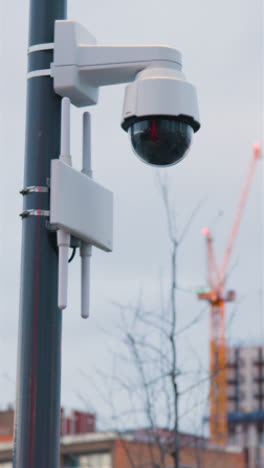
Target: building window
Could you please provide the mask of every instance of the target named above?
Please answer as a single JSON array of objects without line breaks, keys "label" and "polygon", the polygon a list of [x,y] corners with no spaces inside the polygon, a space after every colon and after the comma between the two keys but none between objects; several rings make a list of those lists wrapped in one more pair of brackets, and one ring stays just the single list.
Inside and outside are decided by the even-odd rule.
[{"label": "building window", "polygon": [[109,453],[98,453],[96,454],[82,455],[79,457],[80,463],[80,468],[111,468],[111,457]]},{"label": "building window", "polygon": [[180,468],[196,468],[196,467],[188,465],[189,466],[185,465],[181,465]]},{"label": "building window", "polygon": [[[70,456],[66,456],[64,463],[63,468],[111,468],[111,457],[110,453],[95,453],[91,454]],[[0,468],[2,468],[1,466],[0,464]]]},{"label": "building window", "polygon": [[264,429],[262,425],[260,424],[258,427],[258,441],[259,445],[263,445],[264,443]]}]

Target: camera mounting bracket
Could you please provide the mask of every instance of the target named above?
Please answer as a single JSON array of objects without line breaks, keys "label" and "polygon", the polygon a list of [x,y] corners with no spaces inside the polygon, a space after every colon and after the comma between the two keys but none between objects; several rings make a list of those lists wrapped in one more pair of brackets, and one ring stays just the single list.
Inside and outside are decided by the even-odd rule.
[{"label": "camera mounting bracket", "polygon": [[54,88],[56,93],[63,97],[69,97],[72,104],[78,107],[93,105],[98,102],[98,90],[100,86],[131,82],[135,79],[137,74],[147,68],[158,67],[172,68],[181,72],[181,53],[176,49],[165,46],[142,46],[96,45],[96,40],[83,26],[74,21],[58,20],[55,24],[54,61],[51,65],[51,75],[54,80]]}]

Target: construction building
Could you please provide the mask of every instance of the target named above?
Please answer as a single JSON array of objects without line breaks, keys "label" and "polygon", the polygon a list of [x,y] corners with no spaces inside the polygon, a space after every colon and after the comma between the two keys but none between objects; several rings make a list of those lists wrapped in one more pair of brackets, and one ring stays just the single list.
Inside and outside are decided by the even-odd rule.
[{"label": "construction building", "polygon": [[228,347],[227,380],[228,416],[228,440],[229,444],[240,448],[245,451],[246,460],[248,468],[264,468],[264,346],[253,346],[249,347]]}]

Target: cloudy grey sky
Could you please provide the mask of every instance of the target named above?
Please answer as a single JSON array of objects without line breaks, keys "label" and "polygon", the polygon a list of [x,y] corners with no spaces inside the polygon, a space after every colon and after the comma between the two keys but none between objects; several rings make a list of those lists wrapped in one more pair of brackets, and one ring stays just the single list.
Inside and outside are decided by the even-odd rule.
[{"label": "cloudy grey sky", "polygon": [[[205,248],[200,229],[206,224],[213,229],[217,251],[221,257],[250,158],[254,141],[262,139],[262,90],[263,86],[262,21],[261,0],[184,0],[137,0],[126,2],[119,0],[68,0],[68,18],[78,20],[103,44],[166,44],[177,48],[183,53],[183,70],[187,77],[197,87],[202,125],[201,131],[194,136],[193,145],[188,157],[179,165],[166,170],[179,231],[184,225],[198,201],[204,201],[179,252],[179,284],[190,291],[178,294],[179,327],[191,320],[203,306],[196,300],[195,289],[206,282]],[[79,258],[70,266],[69,308],[64,312],[63,350],[62,403],[68,407],[83,406],[77,395],[78,390],[97,408],[99,403],[90,391],[80,369],[92,376],[96,365],[107,372],[111,361],[109,347],[119,346],[112,337],[109,342],[102,327],[114,335],[117,312],[111,305],[111,300],[133,302],[141,288],[147,303],[155,303],[158,299],[158,277],[162,275],[166,284],[169,254],[165,219],[154,170],[134,158],[126,133],[119,128],[124,94],[124,86],[101,88],[99,105],[91,110],[93,130],[92,140],[94,177],[115,193],[114,253],[110,254],[95,252],[92,259],[91,318],[83,323],[79,316]],[[1,95],[0,132],[1,164],[0,181],[1,236],[0,253],[0,407],[14,400],[15,389],[17,325],[18,321],[21,225],[18,215],[22,206],[22,199],[18,192],[23,185],[23,174],[27,39],[29,2],[25,0],[10,2],[0,1],[1,48]],[[263,311],[260,292],[262,287],[261,268],[263,261],[261,249],[261,192],[262,164],[260,162],[232,260],[234,266],[228,285],[236,289],[239,303],[228,333],[232,342],[252,342],[263,339]],[[206,368],[208,360],[208,311],[205,311],[201,321],[178,346],[182,361],[188,356],[188,342],[195,348]],[[81,168],[81,110],[72,109],[72,150],[74,167]],[[228,314],[232,314],[232,308],[228,307]]]}]

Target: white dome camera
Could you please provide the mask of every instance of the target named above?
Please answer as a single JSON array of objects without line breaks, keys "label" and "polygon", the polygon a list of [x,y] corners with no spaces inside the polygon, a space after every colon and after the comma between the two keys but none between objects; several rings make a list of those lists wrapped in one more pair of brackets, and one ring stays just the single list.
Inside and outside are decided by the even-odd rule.
[{"label": "white dome camera", "polygon": [[161,67],[157,68],[149,68],[138,74],[134,82],[127,86],[123,113],[122,128],[129,132],[134,151],[145,163],[158,166],[167,166],[175,164],[182,160],[190,146],[193,132],[197,131],[200,127],[196,94],[195,88],[190,83],[186,82],[184,75],[177,69]]},{"label": "white dome camera", "polygon": [[130,134],[133,148],[137,155],[146,163],[157,166],[168,166],[178,163],[186,154],[191,144],[192,134],[200,128],[196,90],[185,78],[181,70],[181,55],[178,50],[165,46],[105,46],[97,45],[94,37],[80,25],[72,21],[56,21],[54,60],[52,71],[55,92],[64,97],[69,97],[72,103],[79,107],[97,104],[100,86],[131,82],[127,87],[126,92],[121,127]]}]

